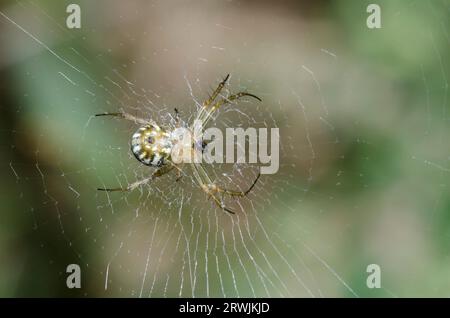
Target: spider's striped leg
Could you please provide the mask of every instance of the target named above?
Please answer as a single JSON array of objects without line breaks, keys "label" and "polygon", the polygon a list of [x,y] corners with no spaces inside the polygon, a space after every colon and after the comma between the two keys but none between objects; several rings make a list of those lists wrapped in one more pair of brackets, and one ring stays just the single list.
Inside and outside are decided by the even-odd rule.
[{"label": "spider's striped leg", "polygon": [[237,214],[232,210],[231,210],[224,205],[222,201],[221,201],[214,195],[208,192],[207,193],[214,201],[218,207],[231,214]]},{"label": "spider's striped leg", "polygon": [[213,105],[210,110],[209,110],[205,113],[203,113],[201,117],[199,115],[199,120],[201,120],[203,125],[207,125],[206,124],[209,120],[214,112],[222,106],[229,103],[234,102],[232,101],[237,100],[242,97],[247,96],[252,97],[258,100],[259,101],[263,101],[258,96],[245,92],[239,92],[239,93],[231,95],[227,97],[220,100]]},{"label": "spider's striped leg", "polygon": [[214,202],[218,207],[227,212],[231,214],[235,214],[235,212],[226,207],[223,202],[216,197],[215,192],[217,192],[213,190],[214,185],[208,175],[200,163],[193,163],[192,166],[193,174],[198,183],[201,188]]},{"label": "spider's striped leg", "polygon": [[253,189],[260,177],[260,173],[258,173],[257,177],[249,188],[245,191],[240,191],[230,190],[219,187],[212,182],[207,173],[201,164],[195,163],[194,162],[193,167],[194,176],[202,189],[215,203],[218,207],[231,214],[235,214],[235,212],[226,207],[222,201],[217,198],[216,193],[227,194],[231,196],[235,196],[244,197]]},{"label": "spider's striped leg", "polygon": [[177,170],[177,177],[175,181],[178,182],[182,177],[182,171],[181,170]]},{"label": "spider's striped leg", "polygon": [[111,192],[120,191],[122,192],[131,191],[142,185],[143,185],[171,171],[174,167],[175,166],[171,165],[169,166],[164,166],[154,171],[152,175],[150,177],[140,180],[137,181],[131,184],[124,188],[123,187],[113,188],[97,188],[98,191],[102,191]]},{"label": "spider's striped leg", "polygon": [[182,178],[183,174],[182,168],[179,167],[179,164],[173,163],[171,160],[170,162],[171,166],[176,169],[176,173],[177,177],[175,180],[175,182],[177,182]]},{"label": "spider's striped leg", "polygon": [[214,191],[219,192],[217,193],[227,194],[231,196],[236,196],[243,197],[247,195],[254,187],[259,179],[261,175],[259,172],[256,178],[253,182],[251,186],[245,191],[242,191],[230,190],[215,186]]},{"label": "spider's striped leg", "polygon": [[179,110],[176,108],[174,108],[175,116],[175,122],[176,128],[180,128],[181,124],[179,113]]},{"label": "spider's striped leg", "polygon": [[116,112],[112,113],[102,113],[94,115],[97,117],[102,116],[109,116],[116,117],[132,121],[139,124],[146,125],[150,123],[150,121],[135,116],[124,112]]},{"label": "spider's striped leg", "polygon": [[212,95],[208,99],[203,102],[202,107],[197,116],[197,119],[201,118],[205,112],[205,109],[208,108],[217,97],[220,93],[224,87],[230,75],[228,73],[227,76],[220,82],[218,86],[214,91]]},{"label": "spider's striped leg", "polygon": [[227,75],[222,82],[220,82],[218,86],[208,100],[204,101],[202,106],[206,108],[207,107],[213,102],[220,93],[228,80],[230,75],[228,73]]}]

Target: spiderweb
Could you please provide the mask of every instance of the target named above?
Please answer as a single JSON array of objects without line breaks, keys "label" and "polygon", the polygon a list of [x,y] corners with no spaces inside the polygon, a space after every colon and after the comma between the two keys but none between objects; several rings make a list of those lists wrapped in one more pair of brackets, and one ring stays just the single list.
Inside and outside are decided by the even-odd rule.
[{"label": "spiderweb", "polygon": [[[406,98],[389,86],[397,80],[392,76],[387,84],[364,66],[364,47],[355,50],[359,62],[355,64],[342,43],[330,37],[330,26],[317,20],[300,19],[295,12],[273,11],[268,3],[253,14],[255,4],[210,2],[201,4],[118,1],[81,2],[83,29],[69,31],[65,25],[65,3],[48,5],[40,1],[17,1],[1,8],[3,66],[11,76],[5,91],[12,99],[4,113],[12,120],[1,129],[4,150],[1,160],[10,200],[32,229],[30,248],[39,259],[29,262],[49,269],[39,270],[65,294],[76,292],[65,289],[65,266],[72,263],[80,264],[83,280],[82,295],[152,297],[307,297],[372,295],[365,285],[367,263],[382,263],[390,277],[399,271],[395,264],[386,259],[377,242],[381,241],[383,224],[365,228],[364,216],[375,223],[373,204],[390,198],[377,192],[384,183],[392,189],[403,184],[389,179],[393,174],[403,181],[409,169],[419,168],[426,176],[412,174],[432,189],[423,199],[433,207],[436,219],[448,191],[448,149],[443,150],[448,129],[448,73],[444,54],[448,53],[448,20],[438,11],[436,2],[427,3],[423,21],[430,29],[419,36],[429,48],[429,58],[410,63],[419,69],[412,73],[420,79],[423,100],[408,115],[404,128],[425,142],[437,136],[433,150],[404,143],[407,166],[403,169],[389,161],[386,169],[377,164],[385,154],[378,147],[395,147],[396,142],[366,131],[385,128],[400,139],[403,133],[389,126],[399,118]],[[222,108],[210,124],[224,131],[226,127],[280,127],[280,170],[276,175],[264,175],[247,198],[226,201],[238,213],[232,216],[216,208],[195,183],[187,165],[179,182],[172,173],[128,193],[98,193],[97,188],[123,186],[146,177],[153,171],[137,161],[129,150],[129,138],[139,126],[119,119],[93,117],[95,113],[123,111],[170,126],[175,122],[173,108],[178,107],[183,122],[191,123],[201,103],[228,72],[231,76],[226,92],[247,90],[264,99],[262,103],[246,100]],[[207,166],[211,178],[228,189],[245,189],[256,176],[257,166],[243,164]],[[400,17],[395,28],[411,22],[404,12],[421,12],[414,1],[406,7],[386,7],[388,17]],[[394,279],[382,291],[390,296],[415,293]],[[357,14],[362,32],[367,32],[363,21],[366,14],[362,5]],[[350,28],[343,12],[335,22]],[[347,241],[361,239],[361,243],[350,249]],[[413,261],[416,249],[408,254]],[[359,232],[369,231],[368,239]]]}]

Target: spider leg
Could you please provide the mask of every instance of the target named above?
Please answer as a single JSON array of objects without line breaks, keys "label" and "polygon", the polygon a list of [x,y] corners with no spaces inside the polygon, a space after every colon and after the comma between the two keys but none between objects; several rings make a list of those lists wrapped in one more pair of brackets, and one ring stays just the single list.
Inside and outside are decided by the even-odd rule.
[{"label": "spider leg", "polygon": [[223,188],[215,186],[215,188],[214,190],[219,193],[226,194],[233,196],[245,197],[254,187],[259,179],[261,175],[259,172],[256,178],[253,182],[251,186],[245,191],[228,190],[228,189]]},{"label": "spider leg", "polygon": [[[214,202],[218,207],[227,212],[231,214],[235,214],[234,211],[226,207],[222,201],[218,199],[216,195],[219,191],[217,191],[218,187],[213,183],[204,169],[201,164],[195,163],[192,164],[194,176],[201,188]],[[248,193],[254,185],[246,192]]]},{"label": "spider leg", "polygon": [[204,152],[205,151],[207,146],[208,146],[208,144],[214,141],[214,138],[210,139],[212,140],[202,140],[202,143],[201,150],[203,154]]},{"label": "spider leg", "polygon": [[177,177],[175,181],[175,182],[179,182],[177,181],[181,180],[182,176],[182,174],[181,170],[177,170],[176,174],[177,172]]},{"label": "spider leg", "polygon": [[214,194],[216,192],[222,194],[221,198],[223,199],[223,195],[226,194],[232,196],[244,197],[253,189],[260,177],[260,173],[259,172],[256,178],[252,184],[246,191],[242,191],[230,190],[219,187],[214,184],[205,185],[207,188],[202,187],[203,191],[205,191],[214,201],[218,207],[222,208],[225,211],[232,214],[236,214],[234,212],[223,205],[222,201],[217,198]]},{"label": "spider leg", "polygon": [[234,211],[226,207],[215,195],[208,191],[205,191],[205,189],[203,189],[213,200],[218,207],[227,212],[231,214],[237,214]]},{"label": "spider leg", "polygon": [[203,103],[203,107],[206,108],[215,100],[222,90],[230,76],[228,73],[227,75],[222,82],[220,82],[218,86],[208,100],[204,101]]},{"label": "spider leg", "polygon": [[180,128],[180,124],[181,124],[180,120],[179,111],[177,108],[174,108],[175,116],[175,124],[177,128]]},{"label": "spider leg", "polygon": [[201,118],[205,112],[205,109],[209,107],[208,106],[212,104],[212,103],[217,97],[220,93],[224,87],[229,78],[230,75],[228,73],[227,76],[220,82],[218,86],[214,91],[212,95],[206,100],[203,102],[202,107],[197,116],[197,119]]},{"label": "spider leg", "polygon": [[214,104],[208,112],[202,114],[202,117],[199,117],[203,124],[204,125],[208,122],[214,112],[222,106],[229,103],[234,102],[232,101],[237,100],[242,97],[247,96],[252,97],[258,100],[259,101],[263,101],[259,97],[250,93],[244,92],[241,92],[234,94],[220,100]]},{"label": "spider leg", "polygon": [[169,166],[164,166],[154,171],[151,176],[141,180],[139,180],[131,184],[124,188],[123,187],[113,188],[97,188],[98,191],[113,192],[119,191],[124,192],[131,191],[142,185],[143,185],[167,173],[171,171],[171,170],[175,167],[171,165]]},{"label": "spider leg", "polygon": [[146,120],[124,112],[117,112],[113,113],[102,113],[94,115],[97,117],[102,116],[109,116],[121,118],[127,120],[133,121],[134,123],[138,123],[144,125],[151,123],[149,120]]}]

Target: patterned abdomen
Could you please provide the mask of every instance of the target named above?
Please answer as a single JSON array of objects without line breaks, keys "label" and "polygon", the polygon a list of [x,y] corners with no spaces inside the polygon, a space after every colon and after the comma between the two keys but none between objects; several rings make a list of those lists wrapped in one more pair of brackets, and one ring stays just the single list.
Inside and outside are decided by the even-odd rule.
[{"label": "patterned abdomen", "polygon": [[131,149],[137,160],[146,165],[159,167],[167,163],[167,159],[170,159],[171,152],[173,144],[170,138],[170,135],[158,126],[154,124],[148,125],[140,128],[133,134],[131,144]]}]

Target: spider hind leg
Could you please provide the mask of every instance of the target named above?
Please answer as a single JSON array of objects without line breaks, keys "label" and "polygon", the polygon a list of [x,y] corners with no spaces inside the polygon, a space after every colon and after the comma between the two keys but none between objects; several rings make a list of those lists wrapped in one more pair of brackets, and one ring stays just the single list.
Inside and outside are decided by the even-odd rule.
[{"label": "spider hind leg", "polygon": [[111,192],[115,192],[119,191],[124,192],[131,191],[142,185],[143,185],[171,171],[174,167],[174,166],[170,165],[172,166],[164,166],[154,171],[151,176],[134,182],[130,184],[126,187],[110,188],[97,188],[98,191]]},{"label": "spider hind leg", "polygon": [[116,117],[127,120],[132,121],[135,123],[141,124],[142,125],[146,125],[150,123],[151,122],[142,118],[137,117],[128,113],[122,112],[113,112],[111,113],[103,113],[95,114],[96,117],[107,116]]}]

